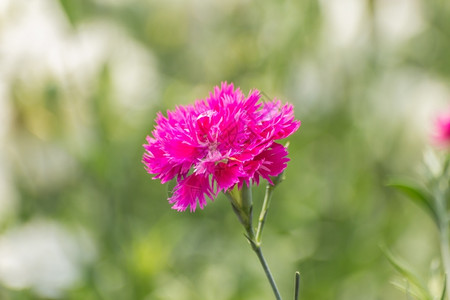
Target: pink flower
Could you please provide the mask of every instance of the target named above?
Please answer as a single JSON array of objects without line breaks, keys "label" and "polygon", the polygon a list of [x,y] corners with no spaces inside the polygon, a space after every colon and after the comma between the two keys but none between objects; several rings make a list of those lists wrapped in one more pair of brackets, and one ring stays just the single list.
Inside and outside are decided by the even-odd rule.
[{"label": "pink flower", "polygon": [[239,189],[244,184],[259,183],[261,177],[272,183],[271,177],[279,175],[286,167],[289,160],[286,148],[273,140],[286,138],[299,128],[301,122],[294,119],[293,106],[289,104],[282,105],[278,100],[259,103],[261,93],[257,90],[251,91],[247,97],[237,88],[225,82],[204,100],[197,100],[194,105],[179,106],[173,111],[168,111],[166,117],[159,113],[156,119],[156,126],[152,133],[153,137],[147,136],[147,144],[143,145],[145,149],[142,161],[145,165],[148,173],[155,174],[154,179],[159,179],[164,183],[176,178],[177,183],[169,200],[174,210],[183,211],[190,207],[190,211],[195,211],[197,204],[202,208],[207,204],[206,197],[213,199],[221,191],[227,191],[237,184]]},{"label": "pink flower", "polygon": [[449,147],[450,145],[450,115],[448,112],[447,114],[443,114],[438,117],[436,121],[435,127],[436,131],[433,137],[436,142],[440,145],[444,147]]}]

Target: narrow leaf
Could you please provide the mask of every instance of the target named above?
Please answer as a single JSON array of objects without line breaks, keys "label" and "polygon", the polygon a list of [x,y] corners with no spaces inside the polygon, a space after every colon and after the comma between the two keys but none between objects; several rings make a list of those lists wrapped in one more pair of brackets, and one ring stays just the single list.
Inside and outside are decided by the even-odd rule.
[{"label": "narrow leaf", "polygon": [[392,181],[387,185],[396,188],[402,192],[406,195],[414,202],[424,209],[430,214],[437,225],[439,224],[438,217],[437,213],[433,204],[433,199],[431,194],[424,189],[418,186],[417,184],[403,180],[395,180],[397,181]]},{"label": "narrow leaf", "polygon": [[73,27],[76,23],[79,18],[79,9],[74,1],[70,0],[59,0],[59,1],[64,12],[67,18]]},{"label": "narrow leaf", "polygon": [[447,276],[445,273],[443,284],[443,288],[442,293],[440,299],[441,300],[445,300],[446,288],[446,284]]},{"label": "narrow leaf", "polygon": [[403,277],[405,277],[415,290],[418,295],[420,299],[427,299],[431,300],[433,298],[425,286],[417,276],[411,271],[407,268],[385,247],[381,247],[382,251],[390,263]]},{"label": "narrow leaf", "polygon": [[406,296],[406,299],[409,300],[413,299],[412,297],[416,298],[414,299],[420,298],[418,294],[413,291],[410,290],[409,285],[407,280],[405,278],[406,286],[401,284],[397,282],[390,282],[392,285],[402,292],[404,292]]}]

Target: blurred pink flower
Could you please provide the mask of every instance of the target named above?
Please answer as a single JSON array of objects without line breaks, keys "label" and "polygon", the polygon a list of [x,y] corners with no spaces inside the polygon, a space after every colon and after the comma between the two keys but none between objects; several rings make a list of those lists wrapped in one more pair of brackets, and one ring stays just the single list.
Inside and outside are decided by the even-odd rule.
[{"label": "blurred pink flower", "polygon": [[194,212],[198,204],[202,209],[206,204],[206,196],[212,199],[221,191],[227,191],[237,184],[239,189],[244,184],[259,183],[261,177],[272,183],[270,177],[279,175],[286,167],[289,160],[287,149],[280,144],[274,142],[274,140],[286,138],[299,128],[301,122],[294,119],[293,108],[291,104],[282,105],[277,99],[270,102],[257,103],[261,98],[259,90],[252,90],[247,97],[237,88],[225,82],[204,100],[197,100],[194,105],[179,106],[173,111],[167,111],[167,118],[158,112],[155,128],[152,133],[153,137],[147,136],[147,144],[143,145],[145,149],[142,162],[145,164],[147,172],[156,175],[153,179],[160,179],[164,183],[176,178],[177,183],[169,200],[174,210],[183,211],[189,207]]},{"label": "blurred pink flower", "polygon": [[433,137],[436,142],[440,145],[445,147],[449,147],[450,145],[450,113],[445,113],[447,114],[443,114],[439,115],[436,121],[435,128],[435,133]]}]

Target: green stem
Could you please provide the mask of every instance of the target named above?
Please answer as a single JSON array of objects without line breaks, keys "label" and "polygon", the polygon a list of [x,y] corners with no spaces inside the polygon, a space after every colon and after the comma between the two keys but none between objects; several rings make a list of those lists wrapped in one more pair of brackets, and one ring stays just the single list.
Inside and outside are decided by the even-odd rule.
[{"label": "green stem", "polygon": [[[282,299],[274,278],[271,272],[267,262],[264,257],[261,247],[261,239],[262,229],[264,225],[271,196],[273,190],[273,186],[267,185],[266,193],[261,211],[257,230],[256,235],[252,225],[251,224],[251,216],[250,219],[249,226],[244,226],[246,230],[247,236],[253,250],[256,254],[261,264],[275,296],[276,300],[280,300]],[[249,195],[248,193],[246,196],[251,198],[251,190]],[[243,191],[245,193],[249,191]]]},{"label": "green stem", "polygon": [[295,274],[295,281],[294,296],[294,300],[298,300],[299,299],[299,295],[300,279],[300,273],[297,271]]},{"label": "green stem", "polygon": [[262,266],[266,276],[272,288],[274,294],[276,298],[276,300],[280,300],[282,299],[273,276],[267,263],[262,252],[260,243],[258,243],[255,239],[255,235],[254,231],[252,227],[247,227],[246,230],[247,234],[247,238],[250,243],[253,250],[256,254]]},{"label": "green stem", "polygon": [[450,164],[450,156],[447,156],[444,165],[442,172],[441,178],[444,178],[444,181],[437,180],[435,196],[435,202],[439,223],[440,244],[442,260],[444,270],[445,274],[445,289],[447,292],[447,299],[450,300],[450,258],[449,235],[449,219],[447,209],[447,202],[446,192],[448,189],[448,181],[446,180],[448,171]]},{"label": "green stem", "polygon": [[449,238],[448,217],[446,211],[445,203],[441,203],[446,199],[438,199],[438,202],[441,202],[439,206],[439,210],[441,211],[440,216],[440,226],[439,230],[440,236],[440,243],[441,253],[443,264],[444,269],[446,277],[446,281],[447,299],[450,299],[450,280],[449,282],[450,274],[450,255]]},{"label": "green stem", "polygon": [[449,223],[447,209],[446,200],[444,196],[438,187],[435,193],[435,202],[439,224],[440,246],[443,266],[446,278],[445,282],[447,293],[447,299],[450,300],[450,280],[449,282],[450,274],[450,258],[449,235]]},{"label": "green stem", "polygon": [[252,196],[251,189],[244,186],[239,194],[238,189],[230,191],[227,195],[231,202],[233,209],[242,225],[244,226],[246,232],[246,236],[253,250],[256,254],[262,266],[266,276],[272,288],[274,294],[277,300],[282,300],[281,296],[271,272],[261,250],[261,238],[262,232],[274,186],[270,185],[267,186],[266,193],[260,215],[256,235],[252,223]]},{"label": "green stem", "polygon": [[269,184],[266,187],[266,191],[258,222],[258,225],[256,233],[256,241],[259,245],[261,242],[262,236],[262,232],[265,222],[273,192],[274,188],[274,186]]},{"label": "green stem", "polygon": [[276,299],[277,300],[282,300],[281,296],[273,276],[266,261],[264,257],[260,246],[256,244],[254,240],[250,240],[250,242],[252,246],[252,248],[255,252],[264,270],[266,276],[271,286]]},{"label": "green stem", "polygon": [[[440,234],[441,246],[441,253],[446,276],[446,291],[450,291],[450,283],[449,279],[450,273],[450,253],[449,244],[448,233],[449,235],[448,229],[448,225],[447,223],[445,229],[441,228]],[[450,300],[450,292],[448,292],[447,293],[447,299],[449,299]]]}]

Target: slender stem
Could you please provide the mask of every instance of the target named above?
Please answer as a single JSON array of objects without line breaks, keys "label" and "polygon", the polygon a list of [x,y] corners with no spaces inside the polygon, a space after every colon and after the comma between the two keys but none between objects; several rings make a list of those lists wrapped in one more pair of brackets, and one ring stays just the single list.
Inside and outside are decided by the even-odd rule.
[{"label": "slender stem", "polygon": [[[441,249],[446,276],[446,290],[449,291],[450,289],[450,281],[448,280],[448,276],[450,276],[450,259],[448,241],[449,243],[448,238],[444,238],[443,236],[444,233],[441,234]],[[449,299],[450,300],[450,294],[448,291],[447,293],[447,299]],[[448,236],[448,231],[446,231],[446,235]]]},{"label": "slender stem", "polygon": [[256,254],[262,266],[266,276],[270,284],[276,299],[276,300],[280,300],[282,299],[279,291],[273,276],[271,272],[267,262],[265,259],[261,249],[261,244],[256,239],[254,231],[252,227],[250,226],[251,227],[246,227],[247,237],[247,238],[250,243],[253,250]]},{"label": "slender stem", "polygon": [[250,237],[254,240],[253,218],[253,210],[252,191],[251,186],[247,187],[244,183],[244,185],[242,188],[242,209],[246,218],[246,224],[244,224],[244,226],[246,230]]},{"label": "slender stem", "polygon": [[262,266],[271,286],[277,300],[281,300],[281,296],[274,279],[271,273],[267,263],[261,251],[262,233],[265,222],[270,204],[270,203],[275,186],[267,183],[266,191],[258,221],[258,225],[256,231],[255,238],[252,244],[252,248],[256,253],[260,261]]},{"label": "slender stem", "polygon": [[258,226],[256,232],[256,241],[259,245],[261,242],[262,236],[262,232],[265,222],[273,192],[274,188],[274,186],[269,184],[266,187],[266,191],[258,222]]},{"label": "slender stem", "polygon": [[295,274],[295,283],[294,296],[294,300],[298,300],[299,299],[299,295],[300,279],[300,273],[297,271]]},{"label": "slender stem", "polygon": [[232,205],[233,209],[242,225],[244,226],[246,232],[246,236],[253,250],[256,254],[264,270],[266,276],[272,288],[274,294],[277,300],[282,300],[281,296],[268,265],[262,253],[261,246],[261,241],[262,229],[264,225],[270,200],[274,186],[268,185],[266,190],[266,194],[264,200],[259,220],[259,222],[256,234],[252,224],[252,196],[251,189],[244,186],[241,193],[227,193]]},{"label": "slender stem", "polygon": [[448,280],[450,277],[450,258],[449,235],[449,221],[448,217],[446,200],[443,193],[439,188],[439,182],[435,192],[435,202],[436,208],[439,224],[440,244],[442,260],[444,270],[446,278],[445,282],[447,293],[447,299],[450,300],[450,293],[447,291],[450,291],[450,281]]},{"label": "slender stem", "polygon": [[445,274],[445,289],[447,293],[447,299],[450,300],[450,259],[449,236],[449,218],[447,210],[448,176],[448,172],[450,164],[450,156],[447,155],[444,164],[440,178],[435,184],[435,205],[437,213],[439,224],[440,244],[442,260],[444,270]]},{"label": "slender stem", "polygon": [[262,249],[258,246],[254,248],[253,249],[257,255],[267,277],[272,288],[274,294],[277,300],[281,300],[282,299],[279,291],[270,270],[268,265],[262,253]]},{"label": "slender stem", "polygon": [[[446,291],[450,291],[450,283],[449,279],[450,273],[450,258],[449,237],[448,224],[448,220],[445,216],[445,220],[441,220],[440,232],[441,252],[443,263],[444,268],[446,276]],[[447,299],[449,299],[450,300],[450,292],[448,292],[447,293]]]}]

